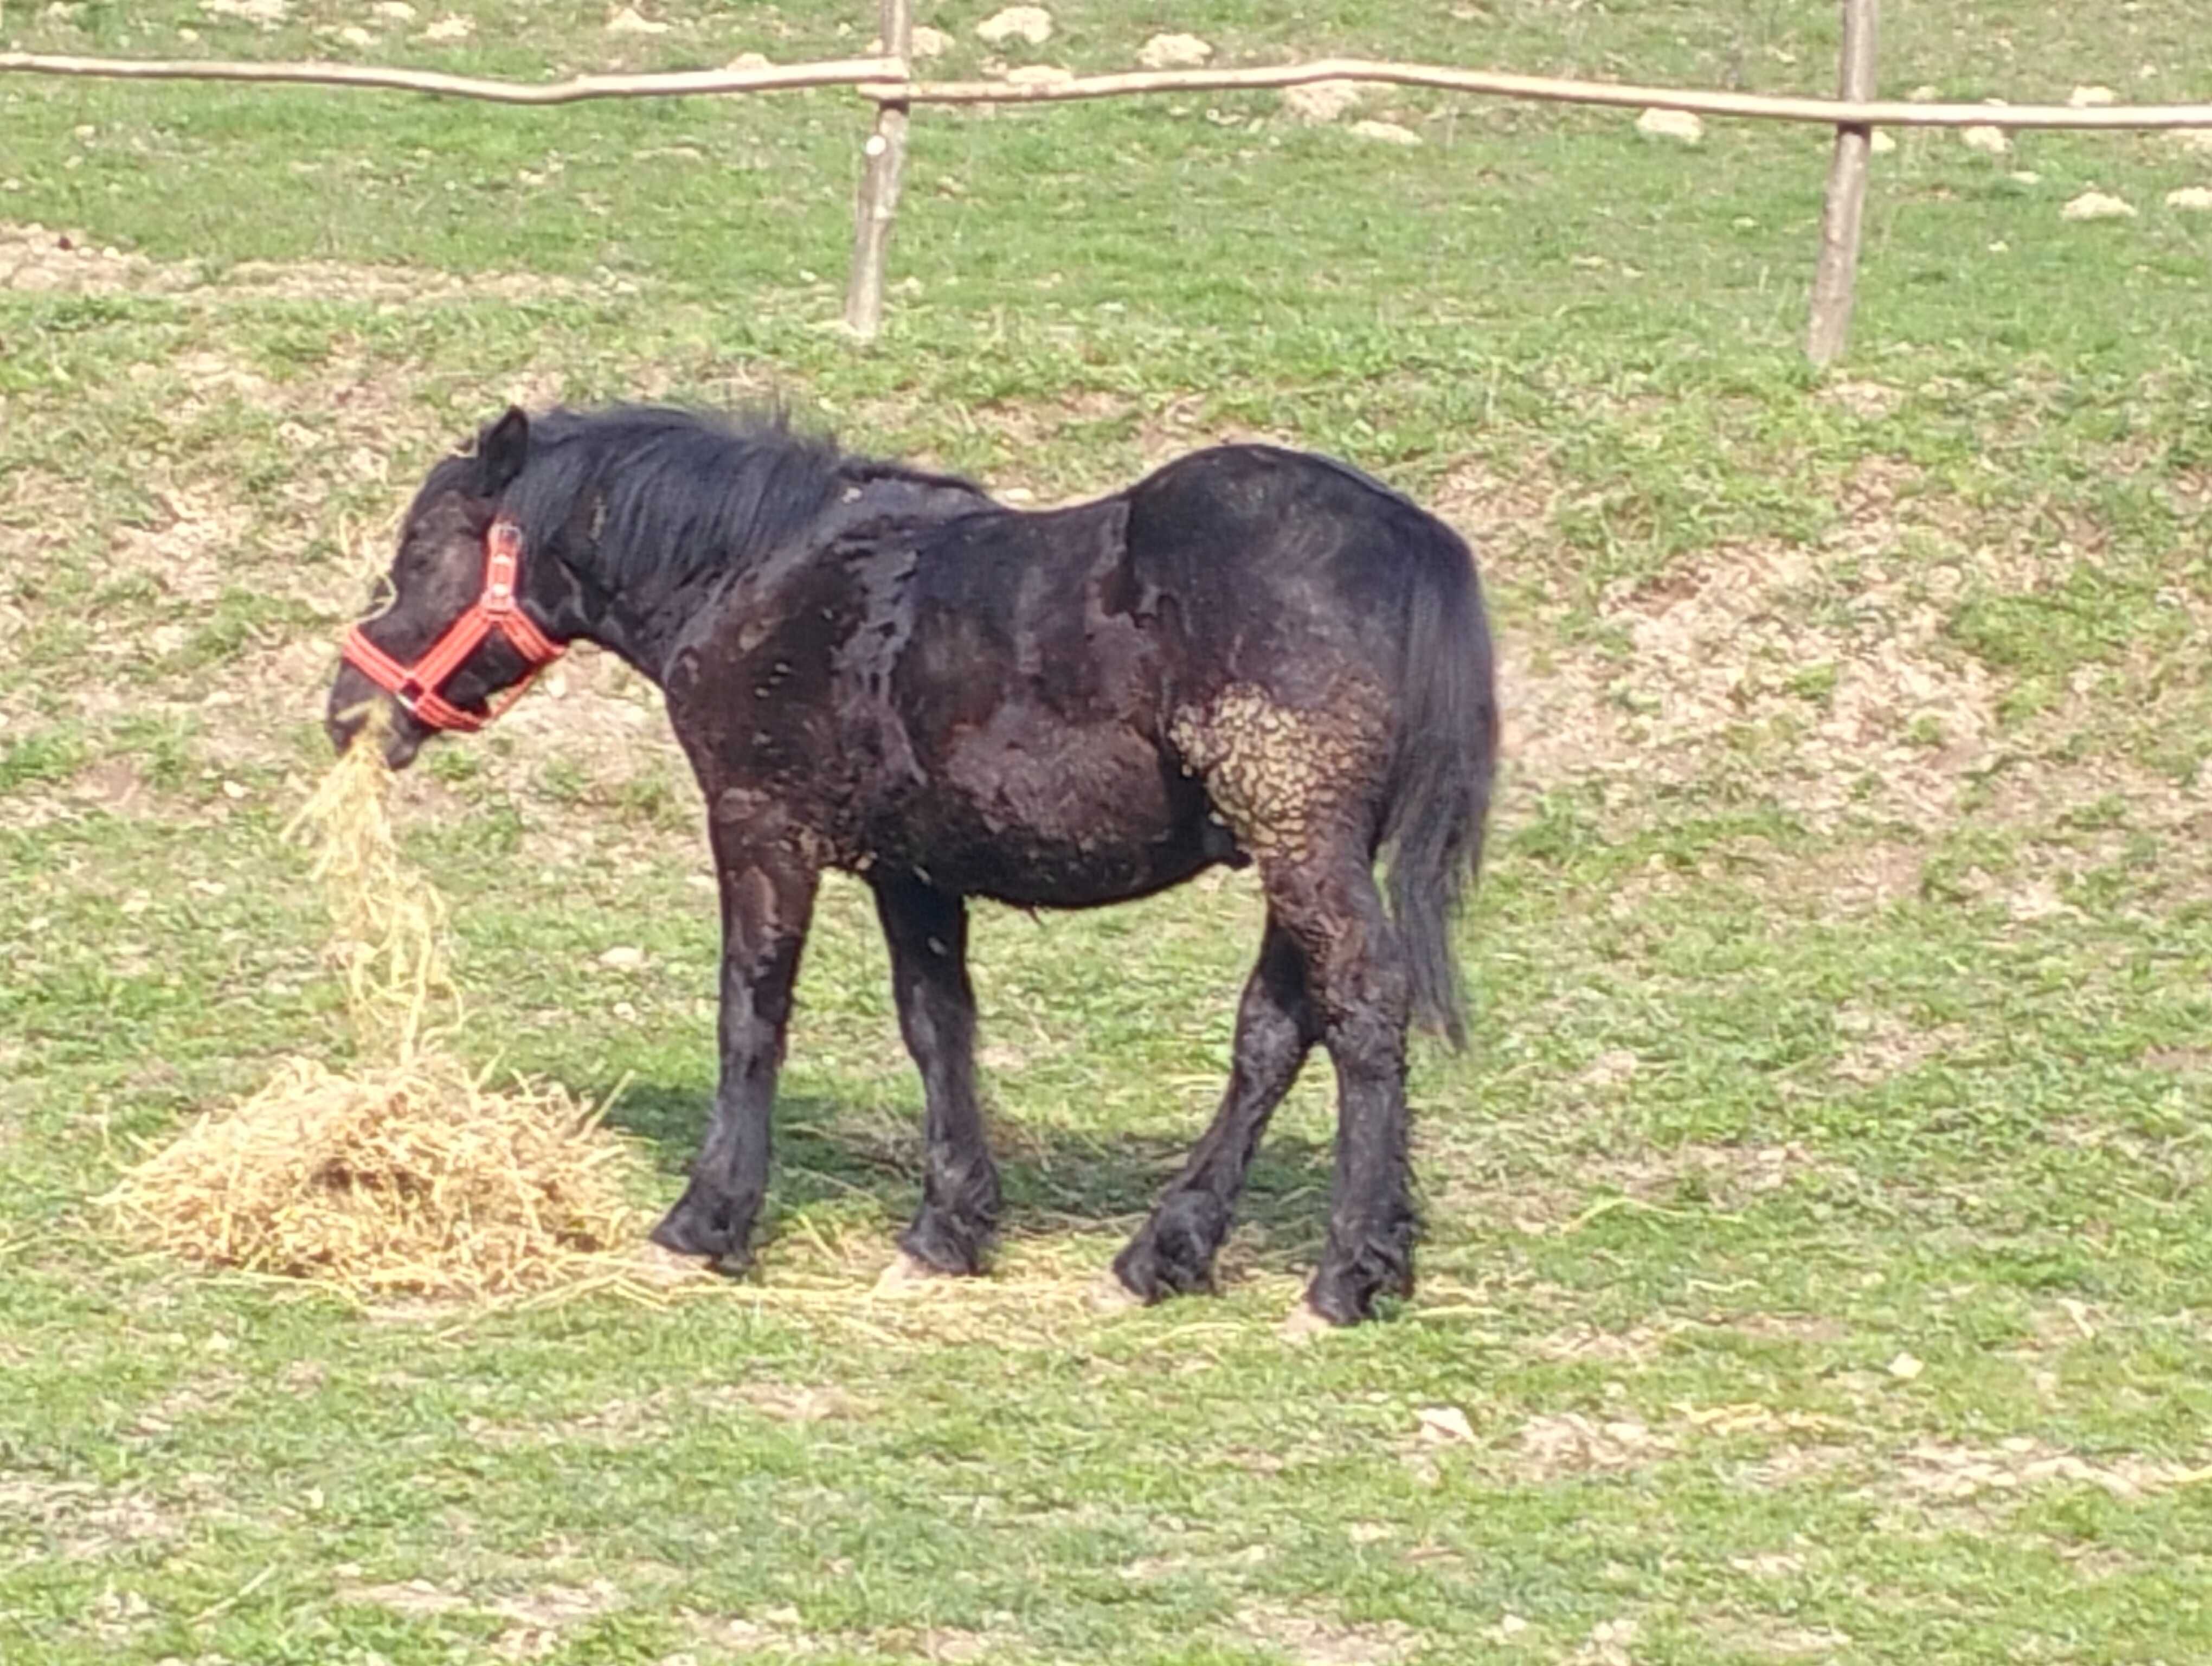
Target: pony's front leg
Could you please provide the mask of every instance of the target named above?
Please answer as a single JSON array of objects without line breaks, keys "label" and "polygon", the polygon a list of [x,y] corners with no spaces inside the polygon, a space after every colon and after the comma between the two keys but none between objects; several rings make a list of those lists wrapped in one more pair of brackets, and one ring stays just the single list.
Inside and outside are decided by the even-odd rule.
[{"label": "pony's front leg", "polygon": [[785,841],[741,840],[717,824],[714,846],[722,911],[722,945],[719,1014],[720,1078],[710,1123],[684,1195],[651,1234],[653,1242],[678,1253],[707,1256],[727,1271],[742,1268],[766,1189],[771,1148],[771,1112],[795,981],[820,874]]},{"label": "pony's front leg", "polygon": [[967,921],[965,900],[909,877],[878,877],[874,886],[879,918],[889,948],[902,1037],[923,1080],[926,1111],[924,1183],[921,1207],[898,1241],[907,1255],[933,1273],[977,1274],[996,1225],[1000,1200],[1000,1180],[987,1142],[974,1077],[975,1000],[967,970]]}]

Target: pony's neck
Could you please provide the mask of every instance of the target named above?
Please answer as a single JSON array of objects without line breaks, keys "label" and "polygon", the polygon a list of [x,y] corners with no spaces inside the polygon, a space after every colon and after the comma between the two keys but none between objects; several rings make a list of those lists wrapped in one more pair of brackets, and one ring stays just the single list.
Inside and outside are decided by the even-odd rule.
[{"label": "pony's neck", "polygon": [[697,615],[749,575],[775,582],[762,563],[778,569],[787,560],[801,560],[842,529],[876,520],[933,520],[974,511],[991,502],[974,484],[955,477],[896,470],[862,460],[841,469],[813,516],[763,542],[741,541],[725,550],[721,560],[703,563],[608,560],[588,510],[574,515],[542,543],[538,576],[529,581],[532,596],[544,611],[549,629],[561,640],[586,640],[611,653],[662,688],[685,633]]},{"label": "pony's neck", "polygon": [[562,558],[560,576],[570,592],[556,607],[556,630],[569,639],[587,641],[611,653],[658,686],[663,686],[677,641],[714,587],[708,581],[632,584],[617,592],[589,562]]}]

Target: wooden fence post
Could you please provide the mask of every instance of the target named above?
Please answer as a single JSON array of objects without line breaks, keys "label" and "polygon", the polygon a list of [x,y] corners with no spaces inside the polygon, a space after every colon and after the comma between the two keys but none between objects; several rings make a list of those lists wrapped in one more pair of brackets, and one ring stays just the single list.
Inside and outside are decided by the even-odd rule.
[{"label": "wooden fence post", "polygon": [[[854,243],[843,320],[854,337],[863,341],[873,338],[881,326],[887,247],[900,194],[910,109],[906,101],[879,102],[873,129],[865,146],[864,165],[857,198]],[[911,81],[912,0],[879,0],[881,52],[900,62],[900,80]]]},{"label": "wooden fence post", "polygon": [[[1820,229],[1820,242],[1812,294],[1807,350],[1814,364],[1825,367],[1841,353],[1847,339],[1853,309],[1871,137],[1870,127],[1858,125],[1837,127]],[[1853,102],[1871,100],[1875,85],[1879,0],[1842,0],[1843,27],[1839,76],[1839,97]]]}]

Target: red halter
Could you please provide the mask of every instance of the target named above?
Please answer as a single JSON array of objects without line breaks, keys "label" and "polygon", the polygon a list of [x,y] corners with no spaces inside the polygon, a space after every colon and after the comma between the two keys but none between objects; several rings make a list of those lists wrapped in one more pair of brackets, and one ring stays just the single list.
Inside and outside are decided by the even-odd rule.
[{"label": "red halter", "polygon": [[522,543],[520,530],[511,520],[495,520],[485,533],[485,574],[482,593],[413,666],[404,666],[370,641],[358,623],[349,629],[343,640],[341,655],[422,722],[435,730],[474,731],[488,721],[451,703],[438,691],[483,641],[495,632],[502,635],[528,664],[524,678],[489,715],[500,716],[524,693],[539,670],[565,652],[521,611],[517,600]]}]

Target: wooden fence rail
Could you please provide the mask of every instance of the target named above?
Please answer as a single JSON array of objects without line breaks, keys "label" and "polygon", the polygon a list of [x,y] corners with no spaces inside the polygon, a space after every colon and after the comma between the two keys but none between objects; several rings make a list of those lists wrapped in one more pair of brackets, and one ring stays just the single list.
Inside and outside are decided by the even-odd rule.
[{"label": "wooden fence rail", "polygon": [[845,320],[856,337],[871,339],[880,327],[886,250],[900,193],[908,112],[915,105],[1044,104],[1139,94],[1279,89],[1328,81],[1410,86],[1516,100],[1822,125],[1837,131],[1814,287],[1808,351],[1823,364],[1841,351],[1850,317],[1868,147],[1875,127],[2092,131],[2212,130],[2212,104],[2001,105],[1872,100],[1876,0],[1841,0],[1844,28],[1838,97],[1826,98],[1652,87],[1358,58],[1329,58],[1294,64],[1100,74],[1042,82],[915,80],[908,64],[912,0],[878,0],[884,55],[793,64],[691,71],[581,76],[561,82],[533,82],[344,64],[127,59],[0,52],[0,72],[123,79],[288,84],[404,91],[526,106],[551,106],[609,98],[727,95],[846,85],[878,107],[864,155]]}]

